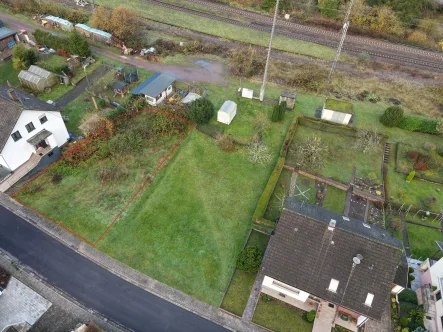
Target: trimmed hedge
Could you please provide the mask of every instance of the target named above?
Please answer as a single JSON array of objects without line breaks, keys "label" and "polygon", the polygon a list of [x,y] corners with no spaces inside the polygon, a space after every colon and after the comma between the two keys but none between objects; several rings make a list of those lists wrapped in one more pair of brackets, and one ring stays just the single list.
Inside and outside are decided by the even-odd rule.
[{"label": "trimmed hedge", "polygon": [[273,171],[265,188],[262,194],[254,212],[253,217],[253,223],[256,219],[260,219],[264,214],[272,194],[274,190],[284,166],[285,161],[285,157],[280,157],[277,162],[276,166]]},{"label": "trimmed hedge", "polygon": [[418,301],[416,292],[410,289],[404,289],[398,296],[398,301],[401,302],[407,302],[416,305],[418,304]]},{"label": "trimmed hedge", "polygon": [[437,127],[438,119],[431,119],[413,115],[415,116],[407,116],[402,119],[398,127],[405,130],[421,132],[431,134],[439,134]]}]

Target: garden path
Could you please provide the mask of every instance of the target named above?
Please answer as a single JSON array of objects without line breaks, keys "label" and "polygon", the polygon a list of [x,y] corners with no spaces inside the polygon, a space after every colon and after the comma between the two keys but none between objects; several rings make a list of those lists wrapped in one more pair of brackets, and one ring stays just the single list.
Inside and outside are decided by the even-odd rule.
[{"label": "garden path", "polygon": [[298,176],[298,172],[293,172],[291,177],[290,190],[289,197],[294,197],[296,186],[296,184]]},{"label": "garden path", "polygon": [[253,286],[246,306],[242,316],[242,320],[247,322],[251,322],[255,309],[259,299],[261,288],[261,286],[263,282],[264,276],[263,274],[259,272],[256,278]]},{"label": "garden path", "polygon": [[405,217],[403,213],[400,213],[400,217],[402,222],[402,230],[404,247],[405,247],[406,256],[409,257],[411,256],[411,252],[410,248],[406,222]]}]

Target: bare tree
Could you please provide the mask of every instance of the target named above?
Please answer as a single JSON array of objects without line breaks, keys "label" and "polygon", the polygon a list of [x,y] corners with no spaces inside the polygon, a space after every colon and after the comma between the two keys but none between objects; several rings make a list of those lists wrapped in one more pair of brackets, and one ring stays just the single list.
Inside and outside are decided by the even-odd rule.
[{"label": "bare tree", "polygon": [[357,135],[355,143],[354,148],[363,152],[364,153],[374,153],[380,151],[382,147],[381,143],[382,135],[378,134],[377,130],[371,131],[373,130],[367,130],[361,129],[357,131]]},{"label": "bare tree", "polygon": [[324,143],[321,137],[313,136],[313,137],[306,139],[299,144],[294,150],[291,150],[290,154],[294,157],[297,167],[304,170],[312,172],[316,172],[324,167],[327,161],[327,157],[329,149],[328,145]]},{"label": "bare tree", "polygon": [[249,143],[248,150],[249,158],[253,164],[264,163],[269,163],[271,160],[271,154],[268,147],[265,145],[259,142],[254,142],[250,144]]},{"label": "bare tree", "polygon": [[278,212],[282,212],[284,207],[285,207],[285,203],[287,199],[289,196],[289,191],[287,188],[283,187],[276,193],[275,197],[276,199],[273,205],[276,208],[280,211]]}]

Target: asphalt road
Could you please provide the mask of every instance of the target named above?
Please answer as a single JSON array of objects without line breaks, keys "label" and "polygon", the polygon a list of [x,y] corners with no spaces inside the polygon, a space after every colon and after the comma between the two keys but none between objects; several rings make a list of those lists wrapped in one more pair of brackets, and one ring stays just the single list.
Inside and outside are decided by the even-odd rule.
[{"label": "asphalt road", "polygon": [[46,278],[48,282],[69,294],[84,305],[97,311],[109,318],[135,331],[203,331],[207,332],[225,331],[224,328],[168,302],[125,281],[83,257],[3,207],[0,205],[0,247]]}]

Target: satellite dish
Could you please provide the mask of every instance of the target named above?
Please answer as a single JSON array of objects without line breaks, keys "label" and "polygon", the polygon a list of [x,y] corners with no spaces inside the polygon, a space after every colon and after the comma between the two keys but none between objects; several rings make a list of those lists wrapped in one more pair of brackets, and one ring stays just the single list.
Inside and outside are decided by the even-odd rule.
[{"label": "satellite dish", "polygon": [[363,260],[363,256],[361,254],[357,254],[356,256],[361,262]]},{"label": "satellite dish", "polygon": [[353,260],[354,264],[359,265],[360,263],[360,259],[358,257],[354,257]]}]

